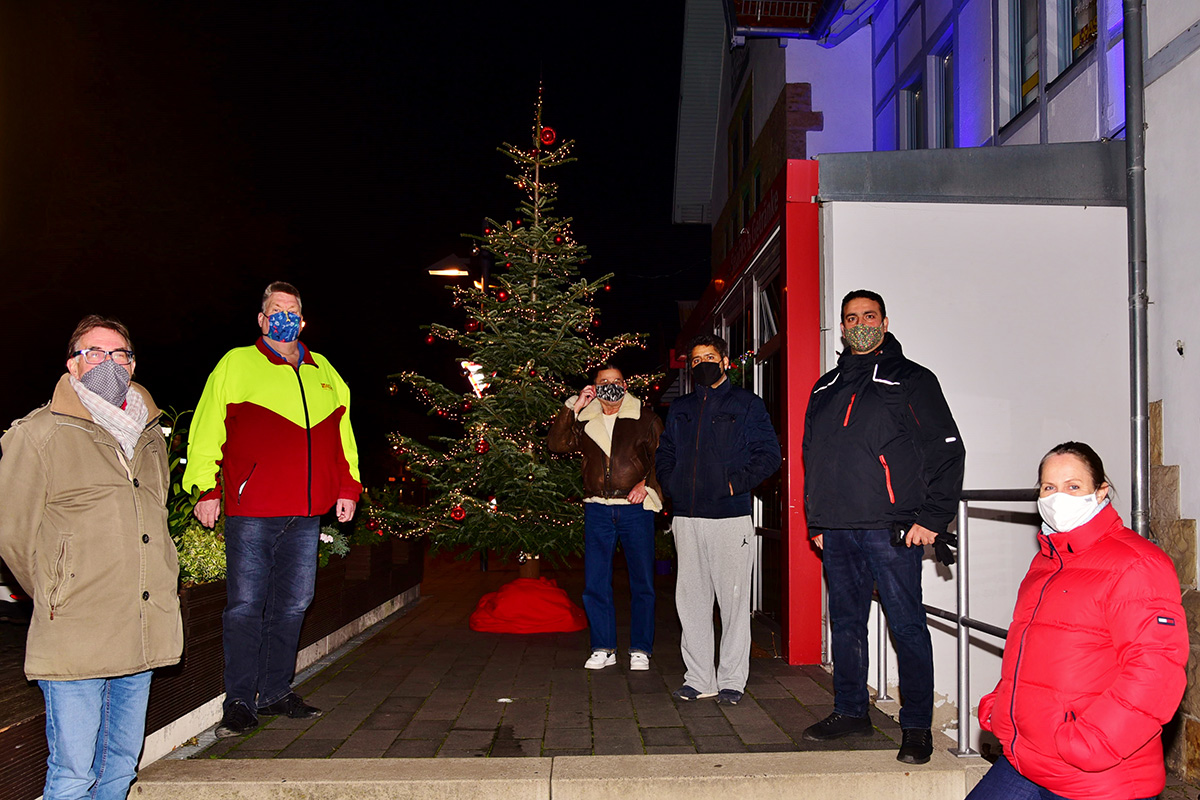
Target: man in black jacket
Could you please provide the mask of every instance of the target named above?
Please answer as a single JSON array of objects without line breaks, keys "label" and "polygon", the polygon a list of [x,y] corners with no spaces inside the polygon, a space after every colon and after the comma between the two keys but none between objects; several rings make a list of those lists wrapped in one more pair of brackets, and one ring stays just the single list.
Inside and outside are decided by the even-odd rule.
[{"label": "man in black jacket", "polygon": [[806,729],[804,738],[817,741],[871,733],[867,684],[867,624],[873,588],[877,587],[897,650],[902,709],[899,716],[904,738],[897,759],[905,763],[926,763],[932,754],[933,665],[931,643],[922,602],[921,567],[924,545],[933,544],[955,515],[963,478],[965,448],[934,373],[904,357],[900,344],[889,332],[884,299],[874,292],[860,290],[849,293],[842,302],[841,333],[847,345],[835,369],[816,381],[807,407],[803,445],[807,523],[814,545],[823,549],[834,672],[835,704],[833,714]]},{"label": "man in black jacket", "polygon": [[[724,372],[729,366],[728,347],[724,339],[704,334],[692,340],[689,349],[695,391],[672,402],[656,455],[656,471],[660,484],[673,503],[675,540],[679,566],[675,598],[682,629],[681,649],[686,668],[685,684],[672,694],[683,702],[716,695],[718,703],[736,705],[742,698],[749,669],[750,637],[750,585],[755,535],[751,518],[751,490],[777,470],[780,464],[779,443],[763,401],[753,393],[731,385]],[[714,666],[714,635],[712,613],[714,597],[720,608],[722,627],[719,669]]]}]

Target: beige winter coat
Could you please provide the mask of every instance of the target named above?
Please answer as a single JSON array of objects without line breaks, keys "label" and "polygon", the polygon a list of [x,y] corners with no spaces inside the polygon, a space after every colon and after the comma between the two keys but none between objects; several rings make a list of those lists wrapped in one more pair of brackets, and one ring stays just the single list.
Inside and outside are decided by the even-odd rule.
[{"label": "beige winter coat", "polygon": [[92,419],[64,375],[56,386],[52,401],[14,424],[0,442],[0,555],[35,602],[28,638],[24,673],[31,680],[67,680],[122,676],[178,662],[182,649],[182,626],[178,596],[178,557],[167,527],[166,501],[169,487],[166,444],[158,425],[159,411],[146,391],[136,383],[130,387],[143,395],[149,418],[131,459],[127,459],[112,435]]}]

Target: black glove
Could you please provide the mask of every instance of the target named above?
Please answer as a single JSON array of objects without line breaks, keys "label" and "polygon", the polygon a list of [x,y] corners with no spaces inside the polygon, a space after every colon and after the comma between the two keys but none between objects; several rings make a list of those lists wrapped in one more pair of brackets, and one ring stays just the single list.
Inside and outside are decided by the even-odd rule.
[{"label": "black glove", "polygon": [[936,559],[947,566],[954,564],[956,561],[956,550],[958,542],[957,534],[948,532],[938,535],[933,544]]}]

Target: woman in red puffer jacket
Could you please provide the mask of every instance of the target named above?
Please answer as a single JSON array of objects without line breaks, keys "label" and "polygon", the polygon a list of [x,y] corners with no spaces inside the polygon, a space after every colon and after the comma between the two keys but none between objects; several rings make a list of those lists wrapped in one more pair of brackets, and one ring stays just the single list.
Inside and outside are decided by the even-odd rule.
[{"label": "woman in red puffer jacket", "polygon": [[1001,678],[996,690],[979,701],[980,726],[997,736],[1005,752],[969,796],[969,800],[1069,798],[1073,800],[1154,798],[1166,785],[1160,727],[1174,714],[1184,690],[1189,641],[1176,572],[1171,560],[1157,547],[1126,528],[1108,500],[1110,491],[1099,456],[1087,444],[1068,442],[1053,448],[1041,461],[1039,510],[1045,523],[1039,536],[1040,549],[1020,587],[1004,653]]}]

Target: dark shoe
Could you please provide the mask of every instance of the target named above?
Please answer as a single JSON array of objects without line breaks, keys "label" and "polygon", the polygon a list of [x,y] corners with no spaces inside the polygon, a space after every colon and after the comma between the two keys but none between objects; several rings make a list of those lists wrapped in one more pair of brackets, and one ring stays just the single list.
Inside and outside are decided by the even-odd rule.
[{"label": "dark shoe", "polygon": [[236,701],[225,711],[221,721],[215,730],[215,735],[218,739],[242,735],[251,732],[259,726],[259,719],[244,702]]},{"label": "dark shoe", "polygon": [[688,702],[700,699],[715,697],[715,693],[702,693],[690,686],[684,685],[672,693],[672,697],[678,700]]},{"label": "dark shoe", "polygon": [[806,728],[803,733],[803,738],[812,741],[824,741],[837,739],[849,736],[867,736],[872,734],[874,729],[868,717],[854,717],[834,712],[819,722]]},{"label": "dark shoe", "polygon": [[909,764],[924,764],[930,760],[933,750],[931,729],[904,729],[902,743],[897,756],[897,760]]},{"label": "dark shoe", "polygon": [[291,692],[279,700],[267,706],[258,707],[258,714],[265,716],[284,716],[294,719],[310,719],[318,717],[323,713],[320,709],[307,704],[295,692]]},{"label": "dark shoe", "polygon": [[716,702],[721,705],[737,705],[743,699],[743,692],[731,689],[721,689],[718,694]]}]

